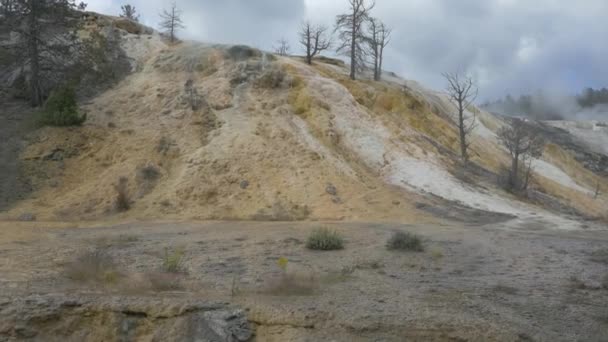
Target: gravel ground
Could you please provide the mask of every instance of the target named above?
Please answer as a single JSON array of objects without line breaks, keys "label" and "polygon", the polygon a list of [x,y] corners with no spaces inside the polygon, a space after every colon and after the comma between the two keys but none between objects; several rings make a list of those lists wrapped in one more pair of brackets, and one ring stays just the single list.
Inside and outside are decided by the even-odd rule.
[{"label": "gravel ground", "polygon": [[[228,302],[246,310],[248,318],[257,328],[257,341],[400,341],[405,340],[468,341],[606,341],[608,336],[608,231],[555,231],[537,222],[528,227],[518,221],[471,227],[461,224],[427,225],[407,225],[392,223],[330,223],[310,222],[292,223],[232,222],[132,223],[108,226],[47,226],[43,223],[20,223],[2,222],[0,244],[0,287],[7,298],[21,298],[35,294],[93,294],[102,298],[111,295],[198,298]],[[337,251],[323,252],[306,250],[305,241],[312,230],[322,226],[336,229],[345,237],[345,249]],[[83,255],[96,250],[109,259],[117,276],[73,275]],[[396,229],[421,235],[425,252],[396,252],[385,249],[386,241]],[[176,273],[167,272],[167,260],[179,254]],[[288,260],[284,269],[278,265],[281,258]]]}]

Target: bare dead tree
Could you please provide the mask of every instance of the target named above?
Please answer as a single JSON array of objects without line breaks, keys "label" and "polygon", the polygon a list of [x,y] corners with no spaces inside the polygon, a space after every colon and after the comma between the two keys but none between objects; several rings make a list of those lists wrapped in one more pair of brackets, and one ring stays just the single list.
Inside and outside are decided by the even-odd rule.
[{"label": "bare dead tree", "polygon": [[350,74],[350,78],[356,80],[356,73],[365,67],[366,49],[364,49],[365,37],[363,30],[363,25],[368,19],[371,11],[375,5],[375,1],[372,0],[369,4],[364,0],[348,0],[350,12],[346,14],[338,15],[336,19],[335,32],[339,32],[338,36],[340,44],[337,48],[337,52],[350,58],[351,67]]},{"label": "bare dead tree", "polygon": [[[511,167],[509,175],[509,187],[514,190],[524,190],[527,188],[532,168],[533,159],[541,156],[544,148],[544,139],[540,135],[536,133],[531,125],[522,119],[515,118],[510,125],[504,127],[499,130],[498,135],[499,139],[509,152],[511,157]],[[520,176],[520,169],[523,169],[524,174]]]},{"label": "bare dead tree", "polygon": [[382,75],[384,55],[384,51],[390,42],[390,38],[392,31],[392,29],[388,27],[383,23],[381,23],[380,28],[379,52],[378,65],[378,71],[379,71],[377,80],[380,80]]},{"label": "bare dead tree", "polygon": [[160,14],[161,20],[159,25],[165,32],[169,37],[171,43],[176,42],[176,34],[179,29],[183,29],[185,27],[181,18],[181,11],[177,7],[176,3],[174,2],[169,10],[165,10]]},{"label": "bare dead tree", "polygon": [[122,13],[119,16],[133,21],[138,22],[140,16],[137,14],[135,6],[129,5],[131,4],[125,4],[127,5],[122,5],[121,8]]},{"label": "bare dead tree", "polygon": [[331,47],[331,40],[327,36],[327,27],[320,25],[312,25],[308,20],[301,25],[299,34],[300,38],[299,42],[303,46],[306,51],[306,61],[310,66],[314,57]]},{"label": "bare dead tree", "polygon": [[274,48],[276,54],[280,55],[281,56],[286,56],[288,55],[290,51],[290,47],[289,42],[284,38],[280,38],[282,39],[277,40],[276,45]]},{"label": "bare dead tree", "polygon": [[381,79],[384,49],[389,44],[390,40],[391,29],[387,27],[378,18],[370,18],[368,21],[368,35],[366,38],[369,48],[370,54],[373,60],[372,60],[374,71],[374,80],[378,81]]},{"label": "bare dead tree", "polygon": [[459,129],[460,150],[462,161],[465,166],[468,162],[469,158],[468,150],[471,143],[469,137],[476,126],[476,116],[473,110],[471,117],[467,118],[465,113],[477,97],[478,93],[478,89],[475,82],[471,76],[457,72],[455,73],[442,73],[448,84],[446,90],[451,102],[454,104],[458,112],[456,116],[456,123]]}]

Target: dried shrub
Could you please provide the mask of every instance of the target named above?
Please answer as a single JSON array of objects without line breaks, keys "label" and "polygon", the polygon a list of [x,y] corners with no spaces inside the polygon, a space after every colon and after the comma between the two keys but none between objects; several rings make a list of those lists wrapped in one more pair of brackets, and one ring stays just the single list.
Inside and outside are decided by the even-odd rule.
[{"label": "dried shrub", "polygon": [[[280,275],[277,277],[271,277],[267,279],[263,292],[274,295],[311,295],[319,285],[319,279],[313,272],[309,271],[292,272],[287,270],[289,262],[287,258],[282,257],[278,259],[277,264],[281,271]],[[233,293],[235,293],[234,289],[236,288],[233,282]]]},{"label": "dried shrub", "polygon": [[116,194],[114,206],[117,211],[122,212],[128,211],[131,207],[131,203],[128,192],[128,178],[125,177],[121,177],[118,182],[114,187]]},{"label": "dried shrub", "polygon": [[339,250],[344,248],[344,243],[343,239],[340,234],[336,231],[325,228],[319,228],[312,232],[312,233],[308,238],[306,244],[306,248],[313,250],[321,250],[325,251],[334,250]]},{"label": "dried shrub", "polygon": [[147,165],[139,170],[139,174],[142,179],[146,181],[154,181],[158,180],[159,177],[160,179],[161,173],[160,171],[156,166],[152,165]]},{"label": "dried shrub", "polygon": [[269,89],[273,89],[282,87],[286,78],[286,73],[281,69],[277,67],[273,67],[268,69],[256,78],[254,82],[254,86],[258,88]]},{"label": "dried shrub", "polygon": [[83,254],[74,261],[68,264],[65,269],[65,273],[66,277],[72,280],[80,282],[91,282],[107,284],[113,284],[117,282],[122,275],[117,269],[117,267],[110,255],[101,250],[95,250],[95,251]]},{"label": "dried shrub", "polygon": [[419,252],[424,251],[424,246],[423,246],[421,238],[414,234],[407,232],[403,232],[399,231],[394,233],[387,242],[386,246],[389,250],[410,251]]}]

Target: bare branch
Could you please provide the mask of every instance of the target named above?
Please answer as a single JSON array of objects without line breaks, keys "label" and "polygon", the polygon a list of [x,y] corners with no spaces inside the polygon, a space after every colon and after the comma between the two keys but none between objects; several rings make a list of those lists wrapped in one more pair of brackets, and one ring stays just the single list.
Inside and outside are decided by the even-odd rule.
[{"label": "bare branch", "polygon": [[467,117],[466,113],[476,98],[478,93],[478,89],[475,82],[471,76],[462,74],[457,72],[445,72],[441,75],[446,79],[447,85],[446,89],[448,97],[458,111],[455,116],[457,125],[459,130],[461,157],[464,164],[468,163],[468,149],[470,145],[469,137],[477,126],[476,121],[476,114],[471,111],[471,117]]},{"label": "bare branch", "polygon": [[308,20],[307,22],[302,23],[299,34],[300,38],[300,44],[304,47],[306,54],[306,60],[308,64],[311,64],[314,57],[331,47],[331,41],[329,37],[327,37],[327,27],[320,25],[313,26]]},{"label": "bare branch", "polygon": [[[498,133],[499,140],[507,149],[511,156],[511,169],[509,175],[509,185],[512,190],[525,190],[528,184],[532,167],[532,159],[541,157],[544,147],[544,140],[533,128],[529,123],[521,119],[513,119],[511,125],[503,127]],[[524,166],[524,176],[520,175],[520,161]],[[526,168],[526,162],[529,163]]]},{"label": "bare branch", "polygon": [[177,7],[176,3],[174,1],[169,10],[165,10],[160,14],[161,20],[159,24],[160,28],[165,30],[165,32],[169,37],[172,43],[176,41],[176,34],[179,29],[185,28],[181,16],[182,12]]},{"label": "bare branch", "polygon": [[288,42],[285,38],[280,38],[282,39],[277,40],[276,44],[277,44],[274,49],[275,53],[281,56],[286,56],[288,55],[290,50],[290,46]]}]

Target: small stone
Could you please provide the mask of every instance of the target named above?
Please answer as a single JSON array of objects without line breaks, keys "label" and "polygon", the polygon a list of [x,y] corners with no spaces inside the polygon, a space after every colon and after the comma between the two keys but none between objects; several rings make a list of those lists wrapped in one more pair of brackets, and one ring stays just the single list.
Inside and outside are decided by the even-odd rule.
[{"label": "small stone", "polygon": [[20,215],[18,219],[20,221],[27,222],[31,222],[36,220],[36,216],[34,214],[30,213],[24,213]]},{"label": "small stone", "polygon": [[334,184],[328,183],[325,189],[327,194],[334,196],[338,195],[337,194],[337,188],[333,185]]},{"label": "small stone", "polygon": [[243,189],[247,189],[250,184],[249,181],[246,180],[242,180],[240,183],[240,188]]}]

